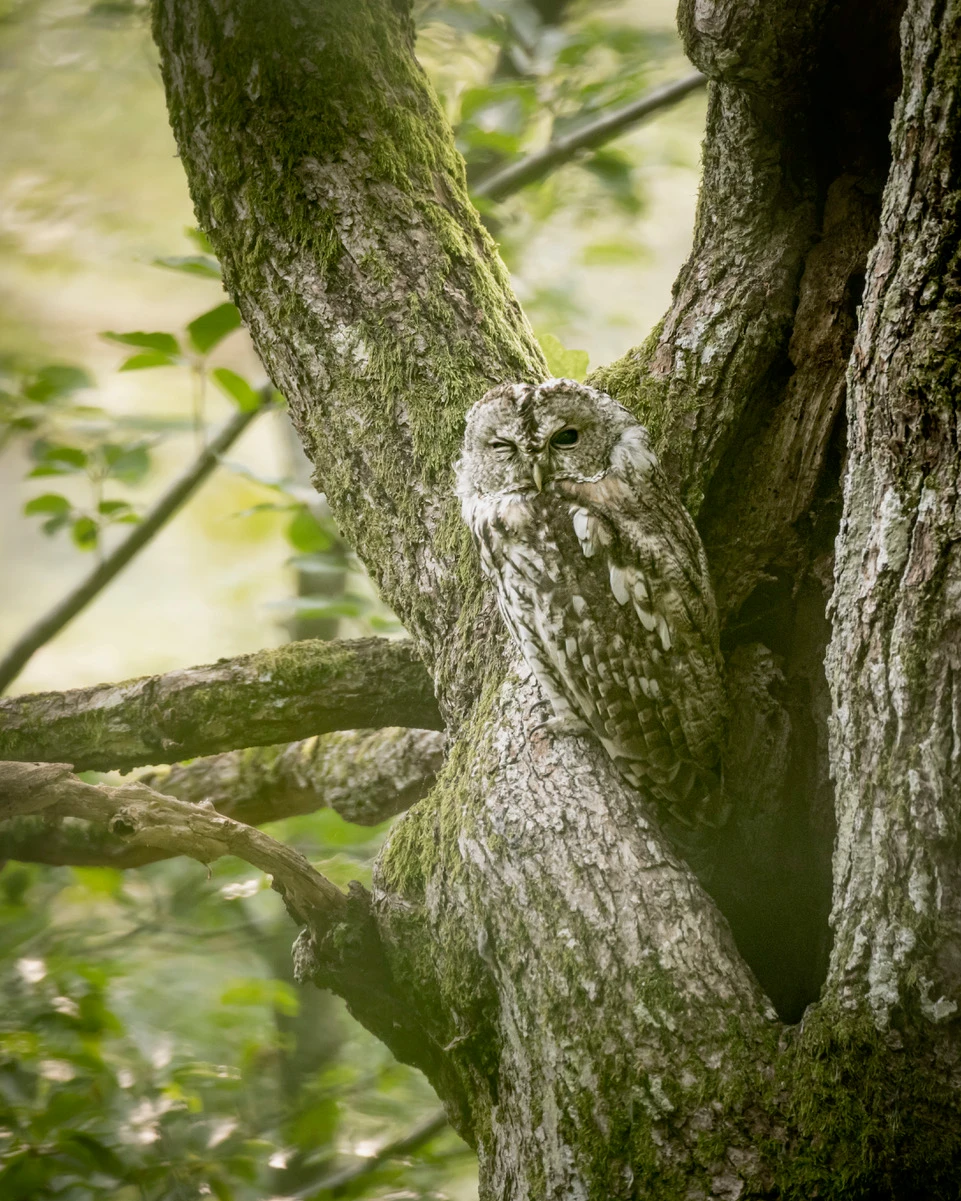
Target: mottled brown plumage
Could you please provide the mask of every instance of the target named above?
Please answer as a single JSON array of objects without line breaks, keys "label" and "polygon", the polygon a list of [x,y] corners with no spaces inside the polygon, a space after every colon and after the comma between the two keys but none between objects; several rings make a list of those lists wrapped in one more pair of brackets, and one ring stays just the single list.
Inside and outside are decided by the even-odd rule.
[{"label": "mottled brown plumage", "polygon": [[484,570],[494,583],[504,620],[551,703],[559,728],[594,732],[629,783],[664,802],[682,820],[720,821],[724,808],[718,771],[725,718],[715,605],[702,544],[692,520],[662,474],[644,428],[609,396],[569,380],[552,380],[540,385],[505,384],[487,393],[469,412],[464,447],[457,471],[463,514],[477,541]]}]

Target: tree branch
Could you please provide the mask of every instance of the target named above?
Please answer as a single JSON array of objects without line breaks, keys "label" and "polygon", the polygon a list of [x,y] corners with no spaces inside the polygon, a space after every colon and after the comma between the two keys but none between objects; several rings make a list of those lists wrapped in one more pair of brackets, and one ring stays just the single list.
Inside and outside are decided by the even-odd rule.
[{"label": "tree branch", "polygon": [[257,745],[262,746],[337,730],[403,725],[435,730],[442,727],[431,683],[410,642],[371,638],[339,642],[305,641],[226,660],[213,665],[183,669],[161,675],[58,693],[38,693],[0,701],[0,757],[9,760],[71,761],[78,770],[122,770]]},{"label": "tree branch", "polygon": [[253,748],[201,759],[143,774],[141,781],[156,789],[195,803],[209,800],[218,811],[253,825],[331,807],[346,820],[362,826],[376,825],[409,808],[429,790],[444,760],[444,732],[433,730],[388,728],[380,730],[355,730],[332,733],[280,746]]},{"label": "tree branch", "polygon": [[473,197],[501,200],[543,177],[573,158],[582,150],[597,148],[611,140],[627,128],[655,112],[675,103],[693,91],[706,85],[707,77],[699,72],[694,72],[680,79],[653,89],[633,102],[604,113],[569,134],[551,141],[546,147],[518,161],[499,168],[482,178],[471,189]]},{"label": "tree branch", "polygon": [[373,1156],[366,1158],[355,1164],[332,1173],[294,1194],[292,1201],[308,1201],[319,1193],[330,1192],[336,1195],[352,1184],[380,1168],[389,1159],[405,1155],[423,1146],[449,1125],[446,1112],[441,1111],[428,1116],[406,1134],[380,1148]]},{"label": "tree branch", "polygon": [[235,412],[196,459],[160,498],[155,506],[103,560],[83,580],[17,640],[0,662],[0,693],[6,690],[35,652],[49,641],[88,605],[157,534],[214,470],[222,456],[258,415],[275,406],[272,387],[262,389],[262,404],[256,409]]},{"label": "tree branch", "polygon": [[157,848],[169,854],[185,855],[204,863],[231,854],[272,875],[272,887],[281,894],[291,915],[301,924],[309,924],[314,934],[325,931],[346,915],[347,897],[335,885],[318,873],[298,851],[283,845],[262,832],[214,811],[212,807],[198,806],[163,795],[138,782],[114,787],[86,784],[70,773],[69,765],[0,763],[0,812],[6,817],[41,811],[53,817],[77,817],[105,825],[111,833],[133,847]]},{"label": "tree branch", "polygon": [[[331,807],[347,820],[362,825],[374,825],[410,807],[429,790],[443,761],[445,735],[439,731],[387,729],[333,733],[281,746],[262,747],[226,753],[143,774],[138,781],[177,799],[195,804],[208,803],[224,815],[252,825]],[[0,829],[0,858],[42,863],[131,868],[168,857],[169,853],[157,847],[133,847],[100,825],[86,825],[69,818],[55,823],[48,817],[24,816]],[[54,779],[65,769],[60,765],[48,765]],[[38,765],[28,764],[25,769],[36,772]]]}]

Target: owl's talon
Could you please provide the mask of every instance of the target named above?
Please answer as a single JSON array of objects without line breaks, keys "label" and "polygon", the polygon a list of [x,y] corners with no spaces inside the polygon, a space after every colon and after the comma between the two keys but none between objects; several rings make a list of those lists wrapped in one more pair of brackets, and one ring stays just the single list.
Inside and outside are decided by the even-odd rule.
[{"label": "owl's talon", "polygon": [[531,730],[532,734],[542,730],[553,736],[581,736],[588,735],[592,732],[587,725],[573,714],[562,716],[552,716],[541,721]]}]

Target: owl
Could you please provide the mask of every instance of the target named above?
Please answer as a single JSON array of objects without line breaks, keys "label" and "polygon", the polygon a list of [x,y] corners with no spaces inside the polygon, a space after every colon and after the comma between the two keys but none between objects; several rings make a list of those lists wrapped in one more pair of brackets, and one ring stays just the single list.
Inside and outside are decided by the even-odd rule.
[{"label": "owl", "polygon": [[483,570],[494,584],[502,618],[551,705],[554,730],[594,734],[628,783],[664,804],[682,823],[720,824],[725,810],[719,776],[725,713],[716,609],[703,546],[692,520],[662,473],[644,427],[608,395],[565,378],[538,384],[504,384],[489,391],[468,413],[463,451],[455,469],[462,512],[478,546]]}]

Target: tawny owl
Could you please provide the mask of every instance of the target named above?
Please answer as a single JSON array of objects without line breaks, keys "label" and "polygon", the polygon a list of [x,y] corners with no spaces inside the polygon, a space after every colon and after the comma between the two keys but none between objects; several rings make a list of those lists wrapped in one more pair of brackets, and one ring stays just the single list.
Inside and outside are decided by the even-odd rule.
[{"label": "tawny owl", "polygon": [[608,395],[569,380],[555,379],[539,385],[505,384],[490,390],[470,411],[457,475],[463,515],[477,542],[484,571],[494,583],[503,619],[551,704],[558,728],[593,732],[629,783],[663,801],[681,821],[719,822],[724,809],[719,780],[719,762],[725,719],[716,609],[703,548],[694,523],[662,473],[644,427]]}]

